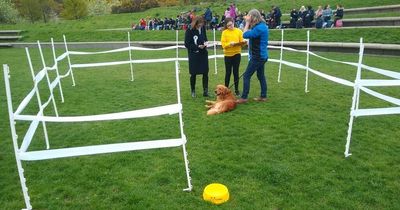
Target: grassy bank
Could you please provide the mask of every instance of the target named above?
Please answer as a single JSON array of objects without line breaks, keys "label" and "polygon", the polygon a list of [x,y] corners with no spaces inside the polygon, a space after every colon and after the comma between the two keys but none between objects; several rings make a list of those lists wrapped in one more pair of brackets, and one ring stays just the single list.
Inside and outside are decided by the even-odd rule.
[{"label": "grassy bank", "polygon": [[[126,31],[103,32],[97,29],[130,28],[132,23],[138,23],[139,19],[145,17],[174,17],[182,12],[189,10],[195,6],[186,6],[181,7],[154,8],[143,12],[127,14],[117,14],[91,17],[81,20],[73,20],[71,21],[59,20],[55,22],[30,24],[31,23],[22,23],[14,25],[1,25],[0,29],[15,29],[24,30],[23,37],[20,41],[29,42],[38,40],[45,41],[49,40],[52,36],[57,41],[62,41],[62,34],[66,34],[69,41],[121,41],[126,40]],[[360,37],[364,37],[365,42],[374,43],[390,43],[399,44],[400,29],[369,29],[363,29],[319,30],[313,33],[311,40],[316,41],[349,42],[358,42]],[[135,32],[132,40],[140,41],[147,40],[175,40],[175,34],[172,32],[160,31],[142,32],[144,31]],[[265,9],[263,10],[268,11],[271,5],[279,3],[279,1],[251,1],[253,2],[238,1],[237,4],[240,10],[245,11],[254,8]],[[346,8],[386,5],[396,3],[396,1],[382,1],[378,3],[369,1],[355,1],[347,2]],[[333,2],[309,1],[291,1],[281,5],[283,14],[295,5],[297,9],[302,4],[308,4],[315,5],[329,3],[333,4]],[[287,32],[287,40],[305,40],[305,30]],[[210,5],[216,13],[222,14],[227,5],[214,3]],[[280,40],[280,31],[275,30],[271,30],[270,34],[271,40]],[[207,5],[196,6],[204,9]],[[217,32],[217,38],[218,40],[221,32]]]}]

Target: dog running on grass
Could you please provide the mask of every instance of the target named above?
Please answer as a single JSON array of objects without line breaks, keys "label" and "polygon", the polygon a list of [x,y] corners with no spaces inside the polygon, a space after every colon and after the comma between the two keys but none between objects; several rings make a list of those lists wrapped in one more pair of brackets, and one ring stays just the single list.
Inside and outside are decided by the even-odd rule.
[{"label": "dog running on grass", "polygon": [[208,104],[204,106],[210,110],[207,111],[207,115],[213,115],[233,110],[236,106],[236,98],[232,93],[230,89],[223,85],[217,85],[215,92],[216,96],[216,101],[212,101],[206,100],[206,104]]}]

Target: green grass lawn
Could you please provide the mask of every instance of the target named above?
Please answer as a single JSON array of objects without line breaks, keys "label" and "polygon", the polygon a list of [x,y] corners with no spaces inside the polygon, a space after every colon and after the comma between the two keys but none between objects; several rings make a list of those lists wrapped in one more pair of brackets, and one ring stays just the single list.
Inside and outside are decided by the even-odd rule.
[{"label": "green grass lawn", "polygon": [[[353,90],[310,74],[309,86],[310,93],[304,93],[305,72],[284,66],[282,72],[282,83],[277,83],[278,63],[268,62],[266,66],[269,103],[250,102],[237,107],[234,111],[215,116],[206,116],[203,96],[192,99],[190,95],[188,67],[187,62],[181,62],[181,88],[187,146],[194,188],[192,192],[181,192],[187,186],[181,148],[151,150],[30,162],[23,162],[33,209],[275,209],[399,209],[400,179],[399,155],[400,150],[398,122],[399,116],[360,117],[355,120],[351,148],[353,156],[346,159],[343,154]],[[77,85],[72,87],[70,77],[62,80],[65,102],[61,104],[58,90],[55,94],[60,115],[89,115],[132,110],[176,102],[173,63],[160,64],[134,64],[135,81],[131,83],[129,65],[82,69],[76,69],[74,73]],[[179,136],[177,116],[164,116],[155,118],[91,123],[48,123],[51,148],[57,148],[163,138],[174,138]],[[18,209],[24,207],[10,135],[4,88],[0,88],[0,201],[3,209]],[[0,62],[10,64],[14,110],[32,87],[32,81],[23,49],[0,49]],[[218,207],[203,201],[202,194],[204,187],[213,182],[223,183],[229,188],[231,197],[228,202]],[[356,68],[328,62],[312,57],[310,66],[325,73],[352,81],[355,77]],[[364,63],[371,66],[399,71],[400,61],[396,57],[364,56]],[[115,55],[72,56],[73,63],[127,60],[127,53],[119,53]],[[219,73],[215,76],[212,59],[210,63],[210,89],[224,82],[223,60],[218,59]],[[134,58],[166,58],[175,56],[175,51],[158,52],[133,52]],[[362,94],[360,108],[373,107],[386,107],[390,105]],[[327,57],[345,61],[358,62],[357,54],[320,53]],[[306,62],[305,54],[285,53],[284,59],[302,64]],[[32,145],[32,150],[44,148],[43,133],[40,126]],[[30,49],[36,71],[42,68],[37,49]],[[250,97],[258,96],[259,86],[255,76],[252,78]],[[378,89],[395,97],[400,97],[398,88]],[[17,127],[21,139],[28,124],[18,122]],[[51,50],[44,49],[47,64],[51,65]],[[46,83],[40,86],[43,99],[47,98]],[[36,113],[37,106],[33,104],[27,107],[27,113]],[[365,71],[363,77],[374,78],[381,77]],[[243,56],[240,71],[244,71],[247,61]],[[277,59],[280,54],[272,50],[269,57]],[[63,74],[67,64],[63,61],[60,65]],[[51,106],[46,109],[46,114],[53,114]],[[201,89],[201,78],[197,79],[197,88]],[[187,53],[183,49],[180,56],[185,57]]]}]

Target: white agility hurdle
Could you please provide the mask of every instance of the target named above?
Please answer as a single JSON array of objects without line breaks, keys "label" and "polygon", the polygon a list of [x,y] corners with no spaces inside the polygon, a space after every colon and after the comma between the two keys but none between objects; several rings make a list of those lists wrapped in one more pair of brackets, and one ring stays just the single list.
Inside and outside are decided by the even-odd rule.
[{"label": "white agility hurdle", "polygon": [[[43,67],[36,75],[32,65],[29,49],[25,48],[34,84],[34,87],[22,101],[15,111],[13,109],[9,75],[10,69],[8,65],[4,64],[3,66],[11,132],[14,149],[20,181],[25,202],[26,209],[32,209],[24,172],[22,161],[31,161],[51,159],[118,152],[182,146],[187,182],[188,187],[183,191],[191,191],[192,187],[189,166],[189,162],[187,157],[186,144],[187,140],[183,129],[182,104],[180,95],[179,68],[178,57],[171,59],[137,60],[132,60],[131,53],[129,53],[129,61],[101,63],[79,64],[74,64],[71,62],[70,55],[87,55],[100,54],[136,50],[166,50],[178,48],[174,46],[165,48],[155,49],[132,47],[129,41],[129,47],[115,50],[96,52],[86,52],[68,51],[66,40],[64,36],[66,52],[60,56],[56,58],[53,40],[52,45],[53,55],[55,64],[51,67],[47,67],[44,58],[40,43],[39,41],[38,46]],[[175,73],[177,92],[177,103],[144,109],[115,113],[85,116],[59,116],[53,93],[54,88],[59,87],[62,101],[64,100],[61,84],[61,80],[69,75],[73,78],[73,86],[75,82],[72,69],[103,66],[139,63],[155,63],[157,62],[175,62]],[[151,117],[176,114],[179,118],[180,137],[173,139],[150,140],[122,143],[109,144],[56,149],[50,149],[50,144],[47,132],[46,122],[66,123],[73,122],[84,122],[105,121],[129,119]],[[46,145],[46,150],[27,151],[38,127],[42,122]],[[27,121],[31,123],[26,133],[20,146],[18,143],[18,136],[16,130],[16,125],[17,121]],[[46,79],[50,94],[49,99],[43,104],[41,100],[38,85],[45,77]],[[27,115],[21,114],[36,94],[39,110],[36,115]],[[69,69],[65,75],[60,75],[58,71],[58,62],[68,57]],[[53,105],[55,116],[44,116],[44,110],[49,104]],[[56,77],[52,82],[47,71],[56,71]],[[131,80],[133,80],[133,69],[131,64]]]},{"label": "white agility hurdle", "polygon": [[[366,87],[387,87],[400,86],[400,72],[390,71],[369,66],[362,64],[364,53],[364,45],[361,37],[360,42],[359,58],[358,63],[338,61],[333,59],[326,58],[310,51],[310,31],[307,31],[307,50],[298,50],[291,48],[283,47],[283,31],[282,29],[281,47],[268,46],[268,48],[280,50],[280,60],[270,59],[268,61],[279,63],[278,82],[281,82],[281,68],[282,64],[306,71],[305,92],[309,92],[308,85],[308,71],[318,76],[342,85],[353,87],[354,91],[352,101],[349,124],[347,135],[344,155],[347,157],[351,156],[350,147],[353,123],[355,117],[364,116],[384,115],[395,114],[400,114],[400,99],[382,94]],[[352,82],[320,72],[309,67],[309,55],[311,55],[331,62],[349,65],[357,68],[357,74],[354,82]],[[360,90],[370,95],[395,105],[394,107],[385,108],[359,109],[360,97]],[[299,64],[283,60],[283,50],[305,53],[307,54],[306,66]],[[385,80],[381,79],[361,79],[362,68],[390,78]]]},{"label": "white agility hurdle", "polygon": [[[39,41],[38,46],[41,56],[43,67],[35,76],[30,58],[29,51],[26,47],[27,55],[34,83],[34,87],[22,101],[14,113],[13,109],[9,77],[9,65],[3,65],[11,133],[20,180],[27,210],[32,208],[30,202],[22,165],[22,161],[29,161],[107,153],[158,148],[175,147],[182,146],[188,187],[184,190],[190,191],[192,187],[186,149],[186,137],[183,131],[182,106],[180,95],[179,70],[179,61],[187,61],[187,58],[179,58],[179,48],[185,48],[178,44],[178,32],[176,32],[176,45],[155,49],[131,46],[128,33],[128,47],[106,51],[96,52],[89,52],[69,51],[65,37],[64,41],[66,52],[59,57],[55,56],[54,45],[52,41],[53,56],[55,64],[51,67],[46,66]],[[168,105],[139,110],[108,114],[71,117],[59,116],[53,94],[53,89],[59,86],[62,96],[61,79],[71,75],[73,86],[75,86],[75,81],[72,69],[130,64],[131,78],[133,82],[133,63],[156,63],[158,62],[175,62],[175,72],[177,92],[177,103]],[[270,62],[279,63],[278,83],[281,81],[282,64],[306,71],[305,91],[308,92],[308,80],[309,72],[323,78],[345,86],[353,87],[354,91],[345,150],[345,157],[351,156],[350,145],[354,117],[393,114],[400,114],[400,99],[385,95],[372,90],[366,87],[400,86],[400,73],[368,66],[363,64],[364,46],[361,38],[358,63],[338,61],[320,56],[310,51],[309,32],[307,32],[307,50],[297,50],[292,48],[284,47],[283,30],[282,31],[281,46],[268,46],[269,49],[280,49],[280,59],[269,59]],[[84,122],[129,119],[164,115],[169,114],[178,114],[180,127],[180,138],[115,144],[57,149],[50,149],[49,141],[46,128],[46,122]],[[354,82],[329,75],[313,69],[309,65],[309,59],[310,55],[335,63],[345,64],[357,68],[357,74]],[[129,60],[109,62],[73,64],[69,55],[86,55],[103,54],[129,51]],[[132,60],[131,50],[170,50],[176,49],[176,58]],[[387,108],[359,109],[359,102],[360,90],[368,94],[396,105],[395,107]],[[42,123],[47,150],[33,151],[27,151],[39,123]],[[283,50],[307,54],[306,66],[283,60]],[[15,126],[16,121],[30,121],[31,123],[20,146],[18,144]],[[50,92],[50,98],[44,103],[40,100],[38,84],[45,76]],[[39,110],[36,115],[22,115],[21,113],[35,95],[38,100]],[[373,79],[361,79],[362,68],[392,78],[389,80]],[[67,57],[69,68],[66,74],[60,75],[58,71],[58,62]],[[51,103],[57,116],[44,116],[43,111]],[[214,54],[208,58],[214,60],[216,69],[216,60],[225,56],[216,54],[216,44],[214,35],[214,44],[209,46],[214,48]],[[57,78],[53,81],[49,81],[48,71],[56,71]],[[246,57],[249,53],[242,53]]]}]

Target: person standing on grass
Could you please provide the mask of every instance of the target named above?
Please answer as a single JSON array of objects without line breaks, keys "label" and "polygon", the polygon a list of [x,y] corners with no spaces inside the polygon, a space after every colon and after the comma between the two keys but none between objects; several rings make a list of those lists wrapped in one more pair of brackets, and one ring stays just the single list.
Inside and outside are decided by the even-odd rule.
[{"label": "person standing on grass", "polygon": [[232,18],[225,18],[225,26],[221,36],[221,44],[224,52],[225,70],[226,68],[225,79],[225,86],[229,88],[230,79],[232,71],[233,70],[235,93],[238,97],[240,94],[238,85],[239,83],[239,69],[241,58],[241,48],[245,43],[243,37],[243,32],[239,29],[234,27],[234,22]]},{"label": "person standing on grass", "polygon": [[256,101],[263,102],[267,101],[267,84],[265,75],[264,71],[265,64],[268,59],[268,52],[267,48],[268,44],[268,27],[262,17],[259,11],[255,9],[251,9],[245,18],[246,24],[244,29],[243,38],[249,39],[248,46],[249,44],[249,60],[248,65],[243,75],[243,92],[240,99],[236,101],[239,104],[248,102],[248,96],[250,88],[250,80],[253,74],[257,71],[257,77],[259,81],[261,90],[260,96],[253,99]]},{"label": "person standing on grass", "polygon": [[208,79],[209,67],[207,45],[208,41],[204,24],[204,19],[200,16],[196,16],[193,20],[191,24],[191,29],[186,30],[185,37],[185,46],[188,51],[189,70],[190,76],[191,97],[196,97],[195,89],[196,79],[196,75],[201,74],[203,75],[202,81],[203,85],[203,97],[209,97],[208,90]]}]

